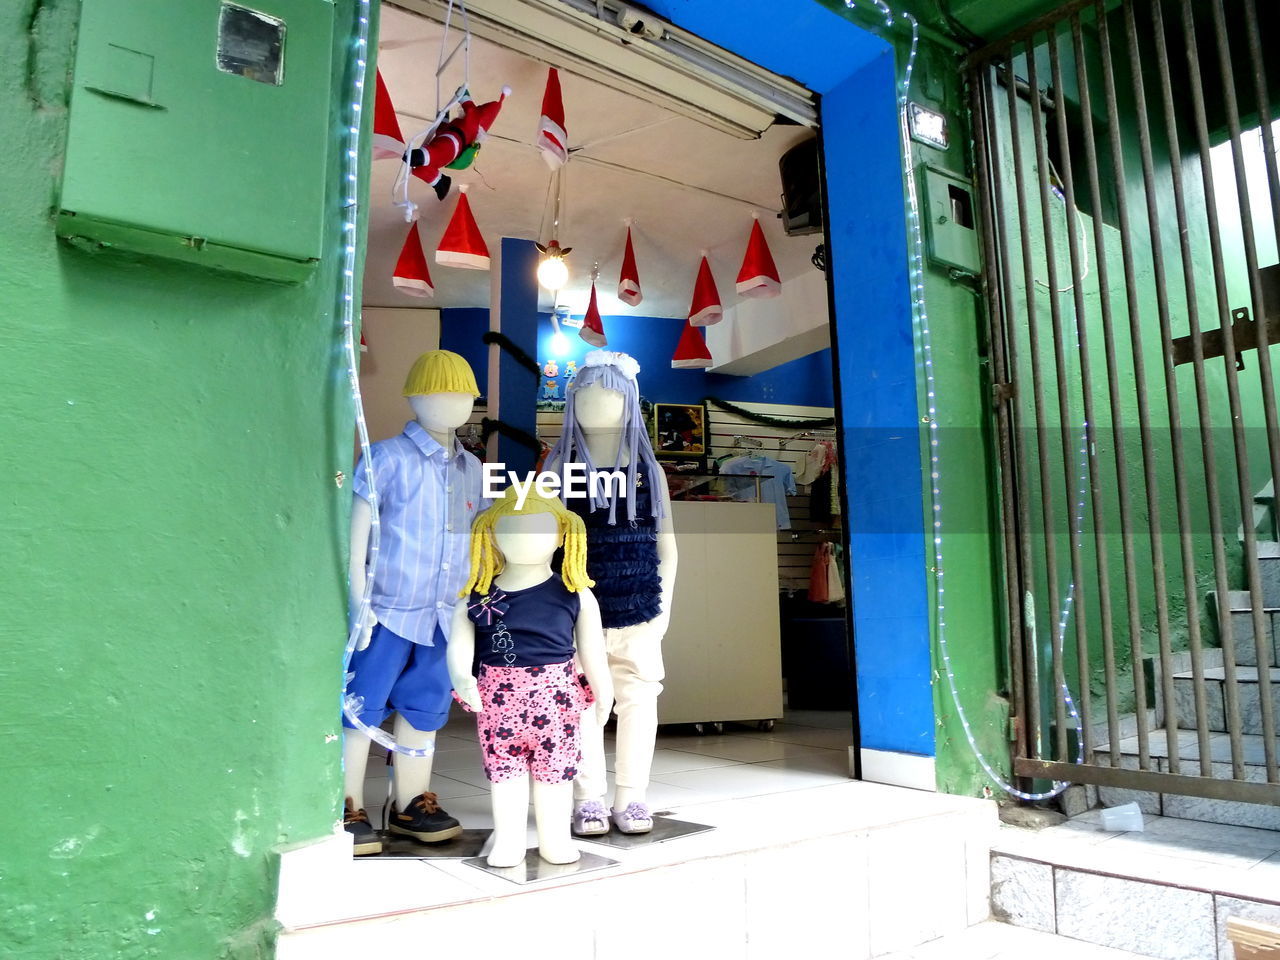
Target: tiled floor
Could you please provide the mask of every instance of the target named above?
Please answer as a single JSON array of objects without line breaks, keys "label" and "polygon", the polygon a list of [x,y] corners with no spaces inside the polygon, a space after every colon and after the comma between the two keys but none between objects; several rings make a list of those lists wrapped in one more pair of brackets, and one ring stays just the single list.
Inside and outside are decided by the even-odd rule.
[{"label": "tiled floor", "polygon": [[[689,727],[662,728],[657,741],[648,800],[655,811],[691,804],[772,794],[842,782],[849,779],[849,747],[852,741],[850,715],[846,712],[793,711],[766,733],[753,726],[728,724],[721,734],[699,736]],[[488,783],[485,777],[473,717],[457,710],[438,737],[431,786],[445,809],[469,828],[492,828]],[[380,824],[389,782],[384,749],[373,745],[366,781],[366,806],[373,824]],[[613,771],[612,732],[606,734],[607,767]]]}]

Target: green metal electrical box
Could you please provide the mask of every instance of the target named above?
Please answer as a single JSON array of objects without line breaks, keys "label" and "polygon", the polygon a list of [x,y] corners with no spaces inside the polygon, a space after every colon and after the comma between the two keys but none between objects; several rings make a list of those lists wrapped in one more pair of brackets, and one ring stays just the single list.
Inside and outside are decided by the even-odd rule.
[{"label": "green metal electrical box", "polygon": [[76,243],[174,259],[278,281],[299,281],[310,275],[321,256],[330,144],[337,141],[330,127],[334,14],[333,0],[83,0],[57,227],[59,235]]},{"label": "green metal electrical box", "polygon": [[927,223],[928,256],[932,262],[976,274],[982,269],[976,219],[976,208],[972,185],[969,181],[943,170],[926,165],[922,168],[925,198],[923,216]]}]

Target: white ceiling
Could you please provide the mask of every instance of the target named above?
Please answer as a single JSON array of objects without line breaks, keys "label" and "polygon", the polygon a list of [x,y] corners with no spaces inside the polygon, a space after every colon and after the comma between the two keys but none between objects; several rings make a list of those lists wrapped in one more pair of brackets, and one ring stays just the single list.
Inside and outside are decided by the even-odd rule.
[{"label": "white ceiling", "polygon": [[[723,301],[728,307],[750,228],[752,209],[757,209],[783,281],[814,270],[809,259],[821,236],[786,237],[776,216],[779,206],[778,157],[810,134],[804,127],[775,124],[758,140],[740,140],[636,98],[560,70],[570,147],[582,149],[566,164],[560,243],[574,248],[568,260],[572,278],[559,300],[577,314],[585,309],[592,263],[599,260],[601,281],[598,289],[602,313],[679,317],[687,315],[700,249],[707,248]],[[471,46],[470,85],[479,103],[495,98],[504,84],[514,88],[471,170],[448,171],[456,183],[469,183],[471,206],[492,253],[502,237],[549,240],[551,172],[533,146],[548,66],[475,38]],[[489,273],[438,266],[433,251],[456,202],[456,190],[441,204],[427,185],[412,177],[410,195],[420,206],[420,228],[436,288],[432,301],[406,296],[391,286],[391,275],[408,227],[390,198],[398,164],[388,159],[373,164],[368,255],[364,286],[364,303],[379,306],[488,307],[490,299]],[[442,37],[441,24],[384,4],[379,49],[379,66],[407,137],[426,126],[436,111],[434,75]],[[625,235],[625,217],[635,217],[633,234],[644,301],[633,309],[615,297]],[[461,54],[442,78],[441,96],[447,99],[463,79]]]}]

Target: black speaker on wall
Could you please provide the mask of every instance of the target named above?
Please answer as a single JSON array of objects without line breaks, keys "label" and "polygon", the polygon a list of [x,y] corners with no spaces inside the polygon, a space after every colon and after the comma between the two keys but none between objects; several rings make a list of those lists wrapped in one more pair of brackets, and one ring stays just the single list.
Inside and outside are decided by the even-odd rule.
[{"label": "black speaker on wall", "polygon": [[822,229],[822,208],[821,179],[818,158],[818,139],[814,137],[795,146],[781,156],[779,163],[782,188],[783,224],[786,234],[795,236],[819,233]]}]

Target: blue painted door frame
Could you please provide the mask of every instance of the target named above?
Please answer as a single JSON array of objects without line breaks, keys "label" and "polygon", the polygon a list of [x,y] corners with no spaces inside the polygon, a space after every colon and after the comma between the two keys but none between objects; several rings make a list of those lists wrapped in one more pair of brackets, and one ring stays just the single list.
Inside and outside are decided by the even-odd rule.
[{"label": "blue painted door frame", "polygon": [[649,0],[648,5],[660,16],[744,58],[801,83],[820,96],[827,213],[827,268],[831,286],[833,355],[843,434],[841,448],[857,677],[859,743],[862,748],[930,756],[935,754],[929,600],[920,451],[917,353],[913,336],[903,175],[894,51],[886,42],[814,2],[791,0],[782,12],[776,1],[740,0],[727,15],[725,6],[712,0]]}]

